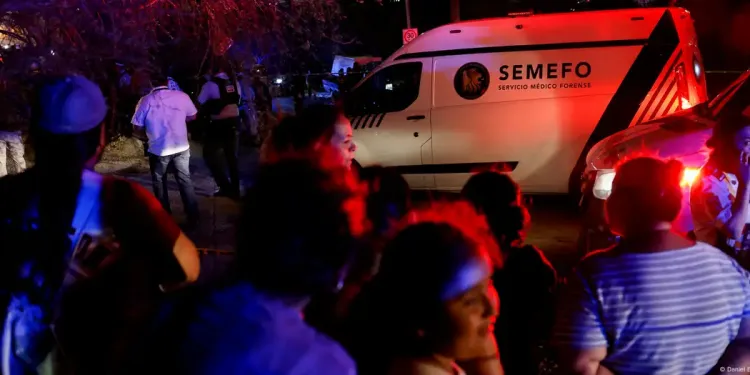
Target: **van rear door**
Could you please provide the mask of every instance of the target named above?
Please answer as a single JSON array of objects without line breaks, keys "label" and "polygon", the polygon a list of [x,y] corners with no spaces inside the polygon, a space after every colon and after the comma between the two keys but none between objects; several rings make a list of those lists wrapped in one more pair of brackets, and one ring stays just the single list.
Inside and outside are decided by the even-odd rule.
[{"label": "van rear door", "polygon": [[434,181],[431,172],[423,170],[424,164],[432,164],[430,101],[432,94],[432,58],[416,58],[398,62],[384,67],[370,75],[354,89],[347,101],[347,111],[350,116],[357,150],[355,159],[363,167],[375,164],[393,168],[403,175],[412,188],[434,188]]}]

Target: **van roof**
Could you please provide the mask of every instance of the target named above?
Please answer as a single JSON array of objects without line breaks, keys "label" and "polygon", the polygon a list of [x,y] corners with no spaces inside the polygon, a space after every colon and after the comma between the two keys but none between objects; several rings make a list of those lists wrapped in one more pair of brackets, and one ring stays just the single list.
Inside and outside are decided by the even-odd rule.
[{"label": "van roof", "polygon": [[682,19],[691,17],[687,10],[680,8],[637,8],[631,9],[544,14],[518,17],[493,18],[468,21],[445,25],[426,32],[398,50],[385,61],[389,61],[418,55],[433,52],[508,46],[543,45],[606,41],[647,40],[657,24],[666,12],[671,12],[673,17]]}]

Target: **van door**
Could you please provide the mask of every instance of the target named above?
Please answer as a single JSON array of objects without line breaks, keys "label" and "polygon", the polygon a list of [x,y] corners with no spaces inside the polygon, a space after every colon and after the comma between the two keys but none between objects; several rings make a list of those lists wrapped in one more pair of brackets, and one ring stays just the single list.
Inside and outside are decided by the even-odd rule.
[{"label": "van door", "polygon": [[361,166],[378,165],[394,168],[403,175],[412,188],[434,188],[434,178],[422,169],[423,164],[432,164],[430,109],[432,90],[431,80],[432,58],[401,60],[376,71],[353,90],[346,102],[347,112],[350,116],[354,133],[355,142],[358,147],[355,158]]}]

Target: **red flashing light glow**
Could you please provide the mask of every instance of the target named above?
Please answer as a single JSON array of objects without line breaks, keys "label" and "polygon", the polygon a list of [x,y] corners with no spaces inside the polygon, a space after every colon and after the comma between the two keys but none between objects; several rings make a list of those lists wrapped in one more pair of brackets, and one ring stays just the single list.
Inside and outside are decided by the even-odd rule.
[{"label": "red flashing light glow", "polygon": [[682,99],[681,97],[681,107],[684,111],[693,107],[692,103],[687,99],[683,97]]},{"label": "red flashing light glow", "polygon": [[683,187],[690,187],[697,179],[700,173],[700,169],[696,168],[685,168],[683,172],[680,185]]}]

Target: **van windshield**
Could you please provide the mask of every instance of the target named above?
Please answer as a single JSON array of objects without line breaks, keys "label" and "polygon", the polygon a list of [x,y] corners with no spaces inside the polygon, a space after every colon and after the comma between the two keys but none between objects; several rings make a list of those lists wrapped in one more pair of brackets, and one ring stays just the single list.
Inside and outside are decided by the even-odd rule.
[{"label": "van windshield", "polygon": [[354,88],[345,99],[345,106],[348,114],[355,115],[396,112],[404,110],[416,100],[419,94],[422,66],[422,62],[406,62],[388,66],[367,77]]},{"label": "van windshield", "polygon": [[721,117],[726,113],[736,111],[742,111],[750,105],[750,82],[748,79],[750,76],[750,70],[748,70],[713,99],[709,102],[708,107],[711,117],[715,119]]}]

